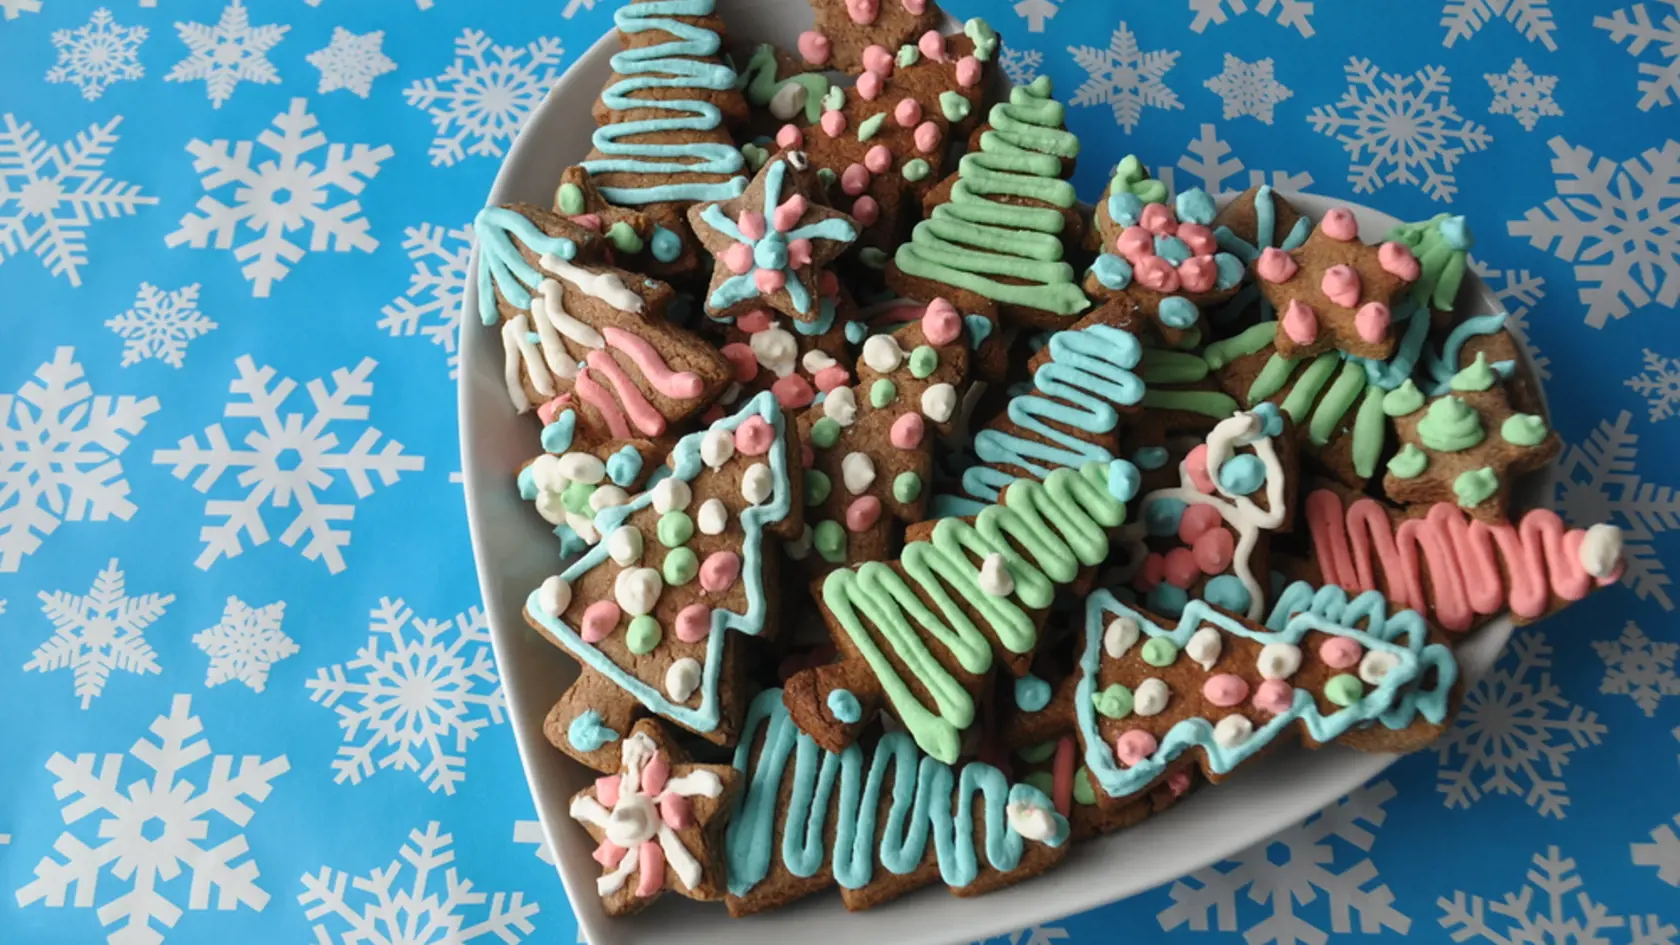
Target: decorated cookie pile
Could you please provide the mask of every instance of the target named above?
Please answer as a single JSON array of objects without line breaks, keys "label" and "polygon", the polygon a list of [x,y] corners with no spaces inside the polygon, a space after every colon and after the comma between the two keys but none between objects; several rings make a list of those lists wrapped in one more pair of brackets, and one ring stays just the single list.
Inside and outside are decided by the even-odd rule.
[{"label": "decorated cookie pile", "polygon": [[594,778],[569,807],[600,868],[596,889],[608,914],[633,913],[667,890],[748,916],[836,886],[847,909],[871,908],[933,882],[966,897],[1018,882],[1061,863],[1073,843],[1133,826],[1284,742],[1410,752],[1441,736],[1463,690],[1453,646],[1490,619],[1538,620],[1621,576],[1621,533],[1523,505],[1522,478],[1549,465],[1560,448],[1521,346],[1466,275],[1472,235],[1460,217],[1373,228],[1369,212],[1257,188],[1241,194],[1171,193],[1133,156],[1120,160],[1091,208],[1069,182],[1080,148],[1048,79],[1007,89],[997,71],[998,35],[980,19],[955,26],[931,0],[812,0],[812,26],[791,49],[729,41],[711,0],[633,0],[616,14],[621,44],[584,159],[555,169],[552,204],[488,207],[476,220],[476,310],[500,349],[509,409],[530,416],[530,455],[509,484],[555,537],[531,553],[553,563],[523,607],[529,626],[578,665],[547,716],[543,734]]}]

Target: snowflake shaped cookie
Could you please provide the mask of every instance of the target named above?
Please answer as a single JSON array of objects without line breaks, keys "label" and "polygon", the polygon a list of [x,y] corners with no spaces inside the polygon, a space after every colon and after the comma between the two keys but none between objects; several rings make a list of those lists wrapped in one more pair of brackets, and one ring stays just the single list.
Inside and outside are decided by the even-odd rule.
[{"label": "snowflake shaped cookie", "polygon": [[1375,247],[1360,241],[1358,222],[1349,208],[1330,210],[1298,249],[1265,248],[1252,264],[1263,295],[1279,314],[1274,343],[1279,355],[1294,359],[1336,350],[1375,360],[1386,360],[1394,354],[1398,341],[1393,330],[1399,296],[1422,276],[1421,265],[1407,244],[1392,240]]}]

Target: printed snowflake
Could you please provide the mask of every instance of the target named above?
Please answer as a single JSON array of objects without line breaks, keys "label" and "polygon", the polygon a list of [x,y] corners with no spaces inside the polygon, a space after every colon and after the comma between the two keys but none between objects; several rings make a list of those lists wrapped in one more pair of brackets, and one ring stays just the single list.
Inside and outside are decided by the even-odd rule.
[{"label": "printed snowflake", "polygon": [[248,354],[237,359],[238,376],[232,381],[225,416],[249,421],[236,448],[218,422],[205,428],[203,447],[193,435],[181,438],[176,449],[155,450],[153,463],[172,464],[175,477],[183,480],[202,467],[192,486],[206,495],[230,468],[240,469],[235,479],[246,492],[239,499],[208,498],[205,514],[221,521],[201,527],[200,536],[206,546],[194,563],[202,569],[243,552],[242,533],[257,547],[271,538],[262,513],[263,506],[298,510],[279,537],[289,548],[308,535],[302,554],[308,560],[322,559],[332,574],[344,570],[343,549],[350,543],[355,504],[327,502],[323,493],[336,484],[349,483],[357,500],[369,496],[375,488],[374,475],[386,487],[395,483],[403,472],[423,469],[423,457],[403,454],[401,443],[389,439],[376,451],[383,434],[373,426],[362,426],[353,445],[343,451],[339,434],[368,419],[368,406],[355,400],[371,396],[374,359],[364,359],[353,369],[335,369],[330,386],[322,379],[311,380],[306,387],[313,413],[281,412],[299,385],[290,378],[278,378],[273,367],[257,367]]},{"label": "printed snowflake", "polygon": [[182,41],[189,49],[189,55],[175,65],[164,80],[173,82],[205,81],[209,98],[214,108],[219,108],[232,95],[240,80],[260,84],[275,84],[281,81],[276,69],[267,59],[267,52],[280,42],[290,27],[285,25],[251,26],[248,14],[240,0],[231,0],[215,26],[193,22],[177,22],[175,26]]},{"label": "printed snowflake", "polygon": [[451,378],[456,376],[459,356],[457,350],[463,296],[472,244],[472,228],[466,225],[450,229],[442,225],[423,224],[405,229],[403,247],[414,264],[407,291],[382,308],[378,326],[394,337],[422,335],[446,351]]},{"label": "printed snowflake", "polygon": [[1575,749],[1599,744],[1606,730],[1595,714],[1565,700],[1550,675],[1552,649],[1543,636],[1529,631],[1513,637],[1507,652],[1494,669],[1466,694],[1454,728],[1437,744],[1438,787],[1448,808],[1467,808],[1489,793],[1520,795],[1543,816],[1563,818],[1569,799],[1561,775]]},{"label": "printed snowflake", "polygon": [[1221,98],[1224,106],[1223,118],[1227,120],[1242,116],[1252,116],[1266,124],[1273,124],[1273,107],[1293,95],[1292,91],[1275,80],[1273,59],[1268,58],[1250,63],[1228,53],[1224,57],[1224,67],[1222,73],[1206,80],[1203,85]]},{"label": "printed snowflake", "polygon": [[1253,11],[1263,16],[1272,16],[1275,10],[1275,20],[1281,26],[1295,28],[1302,38],[1309,38],[1315,34],[1309,19],[1314,11],[1314,3],[1310,0],[1189,0],[1189,7],[1196,15],[1189,28],[1196,33],[1201,33],[1211,24],[1223,24],[1231,17],[1251,12],[1249,4],[1253,4]]},{"label": "printed snowflake", "polygon": [[524,47],[493,45],[486,33],[468,28],[455,41],[456,59],[441,76],[417,81],[404,90],[409,105],[427,110],[437,132],[429,152],[433,165],[452,166],[468,154],[500,157],[559,75],[555,68],[564,51],[558,38],[540,37]]},{"label": "printed snowflake", "polygon": [[38,592],[44,614],[53,622],[55,634],[35,650],[22,668],[44,673],[69,668],[73,676],[75,692],[84,711],[101,692],[113,668],[140,675],[161,673],[155,652],[144,638],[145,629],[160,617],[175,599],[173,594],[146,594],[135,598],[126,595],[124,573],[114,557],[98,575],[86,595],[73,595],[64,591]]},{"label": "printed snowflake", "polygon": [[1587,304],[1586,324],[1599,328],[1653,302],[1665,309],[1680,305],[1680,226],[1675,225],[1680,209],[1680,143],[1671,140],[1623,163],[1596,157],[1587,147],[1573,147],[1561,136],[1548,141],[1555,155],[1552,164],[1559,195],[1508,224],[1510,235],[1527,237],[1533,246],[1574,264],[1581,302]]},{"label": "printed snowflake", "polygon": [[515,820],[513,827],[512,840],[516,843],[535,846],[533,853],[541,861],[552,866],[557,862],[539,820]]},{"label": "printed snowflake", "polygon": [[6,20],[17,19],[23,12],[39,12],[41,8],[41,0],[0,0],[0,12]]},{"label": "printed snowflake", "polygon": [[1625,381],[1626,385],[1642,395],[1650,404],[1650,421],[1657,422],[1674,416],[1676,406],[1680,406],[1680,359],[1666,358],[1649,349],[1643,349],[1645,371]]},{"label": "printed snowflake", "polygon": [[[454,945],[493,939],[509,945],[516,945],[535,928],[529,918],[540,911],[536,903],[526,903],[522,892],[488,894],[476,890],[473,882],[457,874],[451,834],[443,833],[435,820],[422,830],[411,830],[398,856],[383,868],[374,867],[365,878],[323,866],[319,873],[303,875],[304,892],[297,897],[313,927],[313,940],[321,945],[403,945],[421,942]],[[396,885],[405,868],[413,871],[406,888]],[[441,879],[441,888],[432,888],[433,878]],[[347,886],[362,896],[347,896]],[[488,898],[489,908],[480,910]]]},{"label": "printed snowflake", "polygon": [[1176,94],[1164,84],[1164,77],[1174,66],[1180,55],[1179,51],[1161,50],[1143,53],[1137,39],[1123,20],[1112,35],[1110,46],[1106,50],[1085,46],[1068,47],[1077,64],[1089,73],[1089,77],[1068,102],[1073,105],[1093,105],[1106,103],[1111,105],[1117,123],[1129,134],[1139,122],[1143,108],[1152,107],[1167,110],[1183,109]]},{"label": "printed snowflake", "polygon": [[1442,44],[1450,49],[1458,40],[1472,38],[1487,24],[1501,17],[1510,23],[1530,42],[1540,42],[1549,52],[1558,49],[1552,35],[1556,27],[1547,0],[1446,0],[1440,24],[1448,30]]},{"label": "printed snowflake", "polygon": [[1393,182],[1419,186],[1430,199],[1451,202],[1458,188],[1452,171],[1465,153],[1484,150],[1491,141],[1483,126],[1462,118],[1448,98],[1451,80],[1443,66],[1427,66],[1412,75],[1381,73],[1370,60],[1354,57],[1344,69],[1349,86],[1337,103],[1316,108],[1308,117],[1314,129],[1341,142],[1350,157],[1349,181],[1357,194],[1374,192]]},{"label": "printed snowflake", "polygon": [[[190,696],[176,695],[167,716],[158,716],[149,727],[156,741],[141,737],[128,753],[152,773],[123,779],[124,755],[83,753],[72,759],[55,752],[45,766],[55,776],[54,795],[66,802],[61,815],[68,826],[100,812],[96,831],[62,832],[53,846],[63,861],[44,856],[35,867],[35,878],[16,892],[20,908],[42,900],[49,907],[95,908],[102,925],[123,924],[106,938],[111,945],[157,945],[182,916],[182,893],[188,910],[209,910],[214,892],[217,910],[231,910],[243,906],[261,912],[270,895],[256,884],[260,873],[243,832],[254,814],[253,807],[268,798],[272,780],[290,770],[286,755],[264,761],[255,755],[213,755],[199,719],[190,713]],[[130,885],[121,895],[99,902],[101,873]],[[83,836],[103,841],[90,847]]]},{"label": "printed snowflake", "polygon": [[139,185],[105,178],[102,166],[119,136],[113,132],[123,119],[118,115],[103,125],[95,123],[62,145],[46,146],[32,126],[8,113],[0,116],[0,237],[0,263],[24,251],[33,251],[53,276],[65,275],[73,287],[82,285],[78,268],[87,263],[85,230],[92,221],[134,214],[139,206],[157,204],[157,198],[142,195]]},{"label": "printed snowflake", "polygon": [[1521,58],[1516,58],[1507,73],[1501,74],[1490,73],[1483,76],[1495,94],[1489,106],[1489,114],[1512,115],[1526,131],[1532,131],[1542,116],[1562,116],[1564,111],[1552,100],[1558,77],[1534,74]]},{"label": "printed snowflake", "polygon": [[[1655,867],[1660,880],[1672,886],[1680,887],[1680,835],[1667,825],[1660,825],[1650,831],[1651,843],[1634,843],[1630,845],[1632,861],[1635,865]],[[1676,825],[1680,827],[1680,814],[1673,818]]]},{"label": "printed snowflake", "polygon": [[58,51],[56,63],[46,73],[47,81],[55,83],[69,82],[76,85],[85,99],[94,101],[114,82],[143,78],[144,69],[138,58],[139,45],[149,36],[145,27],[124,27],[114,22],[111,12],[103,7],[94,11],[88,24],[74,30],[62,29],[53,32],[51,39]]},{"label": "printed snowflake", "polygon": [[[288,110],[273,119],[274,130],[263,130],[256,142],[217,140],[207,143],[195,138],[187,146],[206,193],[196,204],[200,214],[187,214],[165,240],[169,247],[232,249],[237,260],[246,261],[241,273],[252,283],[254,297],[268,297],[274,282],[281,281],[306,252],[358,250],[371,253],[378,245],[356,199],[328,206],[331,187],[353,199],[394,153],[390,146],[349,145],[328,142],[303,98],[293,98]],[[278,157],[252,167],[252,148],[258,143]],[[211,194],[227,184],[235,184],[234,205],[227,206]],[[290,240],[287,234],[308,227],[310,238],[307,249]],[[325,166],[318,166],[308,157],[325,146]],[[246,231],[255,236],[236,246],[234,242]]]},{"label": "printed snowflake", "polygon": [[1212,919],[1221,932],[1238,929],[1238,894],[1246,890],[1248,900],[1270,909],[1266,917],[1243,930],[1248,945],[1324,943],[1327,933],[1295,908],[1313,903],[1323,894],[1332,932],[1344,935],[1353,932],[1351,917],[1357,915],[1362,934],[1379,934],[1386,928],[1405,935],[1411,920],[1393,907],[1394,896],[1385,883],[1377,882],[1377,868],[1368,857],[1335,872],[1339,839],[1368,854],[1387,815],[1382,806],[1396,795],[1394,787],[1386,780],[1359,788],[1325,810],[1222,863],[1197,871],[1174,883],[1169,892],[1174,904],[1156,915],[1164,932],[1186,924],[1192,931],[1208,931]]},{"label": "printed snowflake", "polygon": [[395,70],[397,65],[382,52],[383,31],[357,35],[341,27],[335,27],[333,38],[329,45],[308,55],[305,60],[320,71],[321,77],[317,91],[325,93],[340,89],[346,89],[365,99],[369,96],[373,81],[378,77]]},{"label": "printed snowflake", "polygon": [[1196,182],[1186,181],[1186,187],[1178,188],[1174,167],[1159,167],[1156,174],[1170,192],[1198,187],[1210,193],[1233,192],[1264,184],[1289,192],[1306,192],[1314,182],[1309,172],[1294,173],[1279,171],[1246,170],[1243,161],[1234,155],[1230,145],[1218,137],[1215,126],[1209,122],[1200,126],[1198,137],[1188,143],[1185,154],[1178,159],[1177,168],[1194,177]]},{"label": "printed snowflake", "polygon": [[1039,33],[1044,32],[1048,21],[1054,18],[1059,11],[1057,4],[1054,0],[1020,0],[1013,5],[1014,12],[1026,20],[1028,32]]},{"label": "printed snowflake", "polygon": [[1550,380],[1549,358],[1540,353],[1527,322],[1528,313],[1545,297],[1545,283],[1543,278],[1532,274],[1527,270],[1497,270],[1471,256],[1470,266],[1502,305],[1507,315],[1506,326],[1522,346],[1534,367],[1535,373],[1540,380]]},{"label": "printed snowflake", "polygon": [[298,647],[281,629],[285,604],[279,601],[254,609],[236,596],[228,596],[220,623],[193,636],[193,643],[211,657],[205,683],[209,688],[231,680],[242,682],[255,692],[262,692],[265,687],[271,665],[297,653]]},{"label": "printed snowflake", "polygon": [[188,342],[219,326],[197,310],[200,283],[196,283],[167,293],[148,283],[141,282],[134,307],[106,321],[105,325],[125,340],[122,365],[126,367],[148,358],[158,359],[176,368],[182,367]]},{"label": "printed snowflake", "polygon": [[1600,689],[1600,693],[1629,695],[1648,717],[1652,718],[1665,695],[1680,695],[1680,678],[1675,675],[1675,660],[1680,651],[1680,644],[1651,641],[1634,621],[1629,621],[1618,639],[1594,641],[1592,645],[1607,668]]},{"label": "printed snowflake", "polygon": [[1680,526],[1680,498],[1672,487],[1643,483],[1633,467],[1638,450],[1637,435],[1628,430],[1631,414],[1623,410],[1614,423],[1603,419],[1582,445],[1568,445],[1559,463],[1557,508],[1572,524],[1584,527],[1603,521],[1621,527],[1626,568],[1622,580],[1641,599],[1655,600],[1667,611],[1675,608],[1667,589],[1671,580],[1653,545],[1655,535]]},{"label": "printed snowflake", "polygon": [[[320,669],[307,684],[313,700],[337,710],[345,740],[332,764],[336,782],[357,784],[380,768],[415,771],[431,791],[452,794],[465,776],[465,750],[487,724],[501,724],[505,702],[490,649],[487,620],[477,606],[451,620],[416,619],[403,600],[383,599],[371,614],[370,637],[351,663]],[[337,704],[354,696],[355,706]]]},{"label": "printed snowflake", "polygon": [[1025,928],[981,942],[973,943],[976,945],[1048,945],[1068,941],[1070,937],[1065,928],[1054,925],[1040,925]]},{"label": "printed snowflake", "polygon": [[[422,11],[431,9],[434,4],[434,0],[414,0],[417,8]],[[322,4],[323,0],[303,0],[306,4],[312,7],[318,7]],[[142,0],[143,6],[155,3],[155,0]]]},{"label": "printed snowflake", "polygon": [[[1609,945],[1608,930],[1626,929],[1628,945],[1673,945],[1678,930],[1655,915],[1618,916],[1590,898],[1576,872],[1575,860],[1562,857],[1558,847],[1550,846],[1545,854],[1534,854],[1527,876],[1528,884],[1493,901],[1459,891],[1436,901],[1442,912],[1439,922],[1457,943],[1474,937],[1498,945],[1568,945],[1574,943]],[[1491,926],[1488,912],[1505,920],[1502,931]],[[1572,904],[1580,914],[1568,915]]]},{"label": "printed snowflake", "polygon": [[1626,41],[1628,54],[1638,59],[1650,47],[1655,47],[1658,53],[1666,62],[1640,62],[1638,71],[1643,77],[1636,86],[1642,94],[1637,106],[1645,112],[1658,105],[1666,106],[1680,99],[1680,0],[1652,0],[1653,4],[1665,1],[1673,10],[1663,15],[1660,24],[1652,22],[1643,3],[1636,3],[1628,10],[1615,10],[1611,16],[1594,17],[1593,25],[1608,32],[1611,40],[1618,45]]},{"label": "printed snowflake", "polygon": [[144,430],[147,417],[158,409],[157,397],[95,395],[83,378],[83,367],[75,360],[72,346],[57,347],[53,360],[37,367],[35,375],[14,394],[0,393],[0,572],[15,571],[63,521],[103,521],[113,516],[126,522],[135,511],[120,460],[132,437]]},{"label": "printed snowflake", "polygon": [[1021,50],[1006,46],[1001,51],[999,57],[1000,64],[1010,82],[1016,85],[1027,85],[1036,78],[1043,59],[1042,52],[1035,50]]}]

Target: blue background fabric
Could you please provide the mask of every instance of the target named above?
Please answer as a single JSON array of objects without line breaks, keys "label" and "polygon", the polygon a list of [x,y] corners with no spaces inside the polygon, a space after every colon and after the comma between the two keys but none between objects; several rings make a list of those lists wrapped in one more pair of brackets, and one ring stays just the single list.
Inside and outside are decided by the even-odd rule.
[{"label": "blue background fabric", "polygon": [[[10,943],[571,942],[576,925],[539,841],[491,658],[462,515],[451,370],[469,223],[520,123],[560,73],[611,24],[612,0],[106,0],[0,0],[0,751],[0,939]],[[1180,187],[1241,188],[1257,180],[1370,203],[1408,219],[1451,209],[1474,224],[1476,262],[1529,336],[1567,446],[1553,500],[1573,522],[1612,521],[1628,536],[1628,579],[1561,617],[1520,631],[1494,674],[1471,692],[1449,739],[1269,843],[1126,902],[1002,938],[1013,945],[1131,940],[1307,943],[1390,940],[1656,943],[1680,940],[1680,635],[1670,563],[1680,566],[1675,434],[1680,433],[1680,4],[1669,0],[1423,0],[1405,5],[1297,0],[952,0],[955,14],[987,16],[1003,33],[1013,78],[1051,75],[1086,149],[1076,181],[1089,199],[1112,161],[1133,150]]]}]

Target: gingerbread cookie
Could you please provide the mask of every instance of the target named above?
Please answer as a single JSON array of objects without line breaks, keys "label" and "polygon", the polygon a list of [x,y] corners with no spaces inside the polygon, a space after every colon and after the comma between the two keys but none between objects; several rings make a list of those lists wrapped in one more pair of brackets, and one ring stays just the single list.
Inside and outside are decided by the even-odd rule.
[{"label": "gingerbread cookie", "polygon": [[566,558],[596,543],[600,537],[592,522],[602,509],[628,504],[632,493],[638,492],[667,451],[668,444],[645,440],[618,440],[574,448],[569,424],[561,421],[544,429],[544,452],[522,466],[516,480],[522,498],[533,503],[535,509],[550,524],[561,541],[560,556]]},{"label": "gingerbread cookie", "polygon": [[[815,27],[799,36],[798,47],[802,57],[808,64],[854,73],[871,66],[868,49],[895,50],[930,33],[937,37],[945,16],[932,0],[809,0],[815,16]],[[986,27],[994,49],[997,37]]]},{"label": "gingerbread cookie", "polygon": [[602,195],[594,180],[580,164],[564,170],[555,193],[554,210],[574,224],[601,234],[611,249],[613,263],[662,279],[691,273],[698,263],[698,252],[692,242],[683,238],[680,226],[673,228],[670,213],[614,205]]},{"label": "gingerbread cookie", "polygon": [[[749,397],[764,389],[772,391],[785,409],[792,411],[808,407],[819,394],[849,385],[853,375],[846,365],[851,356],[845,333],[846,325],[856,317],[856,307],[849,292],[832,272],[825,272],[818,281],[819,318],[809,322],[794,320],[768,309],[755,309],[728,320],[723,332],[721,351],[734,367],[736,397]],[[719,401],[729,402],[728,392]]]},{"label": "gingerbread cookie", "polygon": [[[1252,267],[1264,250],[1271,247],[1291,252],[1304,244],[1312,230],[1312,222],[1269,185],[1261,184],[1248,189],[1226,204],[1214,219],[1214,235],[1220,249],[1237,257],[1247,267]],[[1256,309],[1262,321],[1273,321],[1277,315],[1271,303],[1262,297],[1258,286],[1251,283],[1242,288],[1226,305],[1211,312],[1210,319],[1218,326],[1240,324],[1244,313]]]},{"label": "gingerbread cookie", "polygon": [[1264,249],[1253,265],[1262,292],[1279,314],[1275,343],[1278,353],[1293,359],[1336,349],[1365,358],[1381,360],[1391,357],[1397,344],[1393,329],[1398,317],[1393,308],[1401,294],[1420,278],[1421,268],[1407,245],[1390,241],[1374,247],[1360,241],[1357,221],[1350,209],[1338,208],[1328,212],[1302,246],[1296,250]]}]

